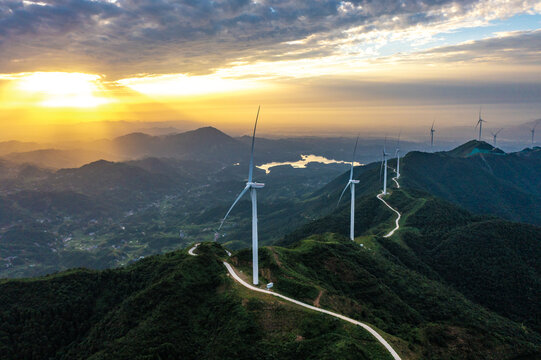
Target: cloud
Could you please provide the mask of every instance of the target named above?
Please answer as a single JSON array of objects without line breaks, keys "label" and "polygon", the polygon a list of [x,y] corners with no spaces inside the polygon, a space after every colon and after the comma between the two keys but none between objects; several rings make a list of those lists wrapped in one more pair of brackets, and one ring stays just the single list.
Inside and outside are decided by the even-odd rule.
[{"label": "cloud", "polygon": [[354,54],[377,54],[378,46],[392,39],[396,40],[406,36],[409,40],[433,36],[434,32],[448,31],[464,26],[474,26],[518,13],[541,11],[541,4],[531,0],[459,0],[399,1],[269,0],[66,0],[20,1],[9,0],[0,2],[0,73],[40,70],[63,70],[70,69],[103,73],[115,78],[141,73],[207,73],[236,61],[248,62],[303,59]]},{"label": "cloud", "polygon": [[381,61],[389,61],[405,63],[426,63],[435,62],[440,64],[451,63],[486,63],[508,65],[528,65],[539,66],[540,62],[541,46],[541,30],[533,31],[516,31],[500,33],[495,37],[453,45],[437,47],[425,51],[409,54],[392,56]]},{"label": "cloud", "polygon": [[322,79],[309,85],[302,94],[306,94],[306,101],[316,103],[317,101],[322,102],[332,94],[332,102],[357,103],[365,106],[382,105],[392,106],[459,105],[470,104],[474,105],[485,104],[535,104],[538,108],[541,95],[541,82],[524,82],[518,83],[510,81],[497,81],[459,80],[443,82],[434,80],[410,81],[383,81],[373,82],[358,80],[343,80],[337,81],[333,79],[327,80]]}]

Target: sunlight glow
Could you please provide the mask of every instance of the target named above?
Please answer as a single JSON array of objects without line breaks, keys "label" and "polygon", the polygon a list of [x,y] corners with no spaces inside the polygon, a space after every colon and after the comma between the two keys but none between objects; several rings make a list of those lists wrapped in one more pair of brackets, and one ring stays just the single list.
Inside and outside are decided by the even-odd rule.
[{"label": "sunlight glow", "polygon": [[241,79],[233,79],[212,75],[189,76],[184,74],[168,74],[166,75],[160,75],[130,78],[118,80],[117,83],[140,93],[148,95],[161,96],[191,96],[221,93],[236,92],[255,88],[261,86],[254,81]]},{"label": "sunlight glow", "polygon": [[97,96],[103,89],[99,82],[102,78],[98,75],[94,75],[79,73],[47,72],[36,72],[34,73],[26,73],[17,75],[17,89],[28,94],[35,95],[38,99],[38,104],[45,107],[68,107],[85,108],[94,107],[112,102],[113,100],[108,98]]}]

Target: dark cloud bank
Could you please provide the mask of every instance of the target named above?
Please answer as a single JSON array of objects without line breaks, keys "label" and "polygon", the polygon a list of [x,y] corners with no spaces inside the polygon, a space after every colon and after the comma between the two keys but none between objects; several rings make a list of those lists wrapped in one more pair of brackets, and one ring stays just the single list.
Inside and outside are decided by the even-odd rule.
[{"label": "dark cloud bank", "polygon": [[[472,0],[452,1],[447,0],[359,1],[304,0],[298,1],[200,0],[120,0],[115,2],[79,0],[44,0],[37,2],[0,0],[0,73],[34,70],[56,70],[60,63],[63,69],[74,68],[108,74],[113,78],[146,72],[159,73],[184,72],[204,73],[237,59],[272,59],[297,50],[299,57],[316,57],[332,53],[337,50],[332,46],[322,46],[309,42],[293,45],[284,42],[302,39],[314,34],[321,38],[332,40],[342,36],[340,31],[355,26],[366,26],[365,32],[389,24],[389,18],[400,17],[392,26],[399,28],[417,24],[428,24],[439,21],[441,16],[436,10],[452,3],[459,9],[455,16],[469,12],[477,2]],[[539,46],[539,35],[534,40]]]}]

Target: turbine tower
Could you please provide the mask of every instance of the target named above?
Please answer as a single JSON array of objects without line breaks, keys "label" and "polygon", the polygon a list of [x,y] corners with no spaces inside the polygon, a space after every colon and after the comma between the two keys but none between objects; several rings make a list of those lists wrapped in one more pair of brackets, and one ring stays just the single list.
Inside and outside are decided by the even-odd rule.
[{"label": "turbine tower", "polygon": [[264,187],[264,183],[259,183],[253,182],[254,148],[256,130],[260,107],[258,107],[254,128],[252,141],[248,180],[245,187],[235,200],[230,208],[222,220],[219,228],[220,230],[224,222],[233,208],[244,194],[249,190],[252,204],[252,251],[253,273],[253,284],[258,286],[258,233],[257,204],[256,189],[260,189]]},{"label": "turbine tower", "polygon": [[[386,146],[384,145],[383,153],[383,157],[382,164],[384,174],[383,179],[383,193],[381,194],[386,195],[387,193],[387,157],[390,154],[386,153]],[[381,175],[381,170],[380,173]]]},{"label": "turbine tower", "polygon": [[435,121],[434,119],[432,126],[430,130],[431,138],[431,149],[433,148],[434,138],[434,131],[435,133],[434,125]]},{"label": "turbine tower", "polygon": [[355,201],[355,184],[359,184],[359,180],[353,180],[353,172],[354,168],[355,156],[359,137],[358,135],[354,149],[353,156],[351,164],[350,173],[350,177],[348,182],[342,192],[339,198],[337,206],[338,206],[344,194],[349,186],[351,190],[351,199],[350,222],[350,239],[354,241],[354,223]]},{"label": "turbine tower", "polygon": [[492,132],[491,132],[493,136],[493,146],[496,147],[497,141],[497,135],[504,129],[502,128],[501,128],[495,132],[496,133]]},{"label": "turbine tower", "polygon": [[482,119],[481,114],[481,110],[480,108],[478,121],[475,128],[479,127],[479,136],[478,140],[481,141],[482,135],[482,123],[487,121]]},{"label": "turbine tower", "polygon": [[532,129],[530,130],[531,134],[531,145],[533,149],[534,146],[534,142],[535,130],[537,126],[541,120],[537,120],[539,121],[536,121]]},{"label": "turbine tower", "polygon": [[395,154],[397,160],[396,165],[397,163],[396,170],[396,178],[398,179],[400,176],[400,132],[398,136],[397,146]]}]

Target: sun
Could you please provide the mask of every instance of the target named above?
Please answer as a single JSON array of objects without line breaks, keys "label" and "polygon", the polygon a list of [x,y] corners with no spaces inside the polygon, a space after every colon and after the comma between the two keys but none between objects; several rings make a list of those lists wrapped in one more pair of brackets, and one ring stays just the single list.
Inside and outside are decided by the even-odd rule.
[{"label": "sun", "polygon": [[112,102],[112,99],[100,96],[104,91],[103,86],[100,84],[101,76],[81,73],[49,72],[35,72],[31,73],[19,74],[17,81],[17,89],[36,99],[38,105],[45,107],[91,108]]}]

